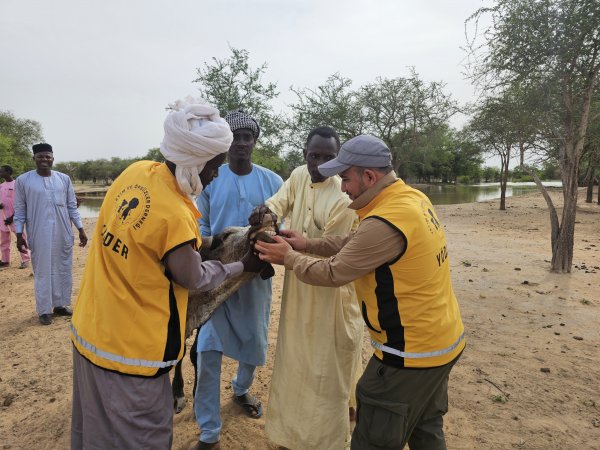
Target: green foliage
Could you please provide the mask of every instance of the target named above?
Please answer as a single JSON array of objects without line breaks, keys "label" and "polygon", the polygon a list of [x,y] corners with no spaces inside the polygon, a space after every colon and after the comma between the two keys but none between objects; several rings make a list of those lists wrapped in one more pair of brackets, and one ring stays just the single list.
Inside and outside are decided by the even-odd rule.
[{"label": "green foliage", "polygon": [[292,171],[296,168],[304,164],[305,164],[303,153],[297,150],[291,150],[287,152],[284,158],[284,166],[283,171],[279,174],[284,180],[288,178]]},{"label": "green foliage", "polygon": [[[382,139],[392,151],[394,168],[402,173],[415,172],[420,179],[425,172],[430,176],[442,177],[450,170],[440,166],[435,175],[431,174],[432,170],[426,157],[414,158],[421,150],[432,146],[432,133],[444,132],[449,118],[458,111],[458,106],[451,96],[444,92],[445,85],[441,82],[424,82],[412,68],[408,77],[400,77],[392,79],[380,78],[355,90],[352,87],[352,81],[337,74],[330,76],[325,83],[314,89],[291,89],[297,95],[297,102],[290,106],[293,116],[289,124],[289,142],[297,149],[303,148],[304,138],[313,127],[324,125],[331,126],[337,130],[343,141],[359,134],[372,134]],[[422,169],[408,169],[409,164],[420,165]]]},{"label": "green foliage", "polygon": [[487,183],[490,182],[499,182],[500,178],[500,171],[498,168],[494,167],[485,166],[482,170],[482,181]]},{"label": "green foliage", "polygon": [[266,82],[262,79],[268,66],[265,62],[256,68],[251,67],[249,61],[249,54],[247,50],[230,47],[231,57],[224,59],[212,58],[212,63],[204,63],[204,67],[196,69],[198,78],[193,81],[200,84],[199,88],[201,95],[218,109],[223,117],[230,111],[241,109],[250,114],[257,120],[261,128],[260,141],[265,145],[277,147],[283,127],[282,119],[275,113],[271,103],[279,94],[276,83]]},{"label": "green foliage", "polygon": [[273,110],[272,101],[279,95],[276,83],[266,82],[262,79],[268,67],[265,62],[256,68],[251,67],[249,61],[250,54],[247,50],[230,47],[231,53],[230,57],[223,59],[213,58],[211,63],[204,63],[204,67],[196,69],[198,77],[194,82],[199,83],[200,94],[218,109],[223,118],[227,112],[241,109],[250,114],[258,121],[261,131],[257,146],[253,153],[253,162],[279,173],[286,172],[286,163],[279,155],[285,125],[282,118]]},{"label": "green foliage", "polygon": [[543,161],[541,169],[538,173],[541,180],[560,180],[560,167],[558,163],[555,159],[549,159],[551,160]]},{"label": "green foliage", "polygon": [[499,403],[506,403],[508,402],[508,398],[504,395],[500,394],[496,395],[495,394],[492,398],[493,401]]},{"label": "green foliage", "polygon": [[66,174],[73,180],[77,180],[78,168],[81,163],[77,162],[61,162],[59,163],[54,163],[52,168],[58,171]]},{"label": "green foliage", "polygon": [[358,97],[367,132],[380,137],[388,146],[392,152],[393,162],[395,169],[399,168],[403,153],[421,147],[422,138],[428,135],[427,130],[434,130],[444,126],[447,122],[458,110],[457,104],[444,90],[445,86],[443,82],[424,82],[412,67],[409,77],[390,79],[378,78],[375,82],[361,87]]},{"label": "green foliage", "polygon": [[457,132],[444,124],[432,126],[418,133],[410,146],[400,155],[397,169],[399,176],[408,180],[415,180],[419,182],[455,182],[458,176],[463,175],[472,182],[479,180],[479,167],[481,163],[480,150],[470,142],[464,134]]},{"label": "green foliage", "polygon": [[[60,167],[64,168],[71,177],[83,183],[90,180],[93,184],[101,183],[108,185],[113,181],[132,163],[139,160],[141,158],[133,158],[125,159],[113,157],[109,160],[105,159],[89,160],[82,162],[76,162],[60,163]],[[61,171],[57,165],[54,166]]]},{"label": "green foliage", "polygon": [[[469,42],[474,53],[478,57],[477,64],[477,80],[491,87],[525,81],[535,84],[547,84],[553,81],[575,83],[582,87],[586,85],[585,80],[596,75],[590,72],[590,68],[597,70],[597,60],[600,43],[598,39],[598,24],[600,20],[600,4],[594,0],[545,0],[541,1],[519,0],[497,0],[494,6],[477,10],[468,20],[476,22],[479,18],[486,15],[490,16],[492,25],[480,33],[488,47],[478,47],[475,40]],[[569,89],[567,84],[558,89]]]},{"label": "green foliage", "polygon": [[33,120],[16,118],[14,114],[8,111],[0,111],[0,164],[5,165],[10,165],[13,169],[16,176],[35,167],[30,149],[33,144],[43,141],[42,129],[40,124]]},{"label": "green foliage", "polygon": [[359,134],[365,133],[364,123],[358,91],[352,90],[352,81],[337,73],[330,76],[325,83],[314,89],[304,89],[290,88],[297,97],[297,102],[290,105],[292,115],[287,124],[287,142],[296,150],[303,150],[306,137],[311,130],[319,126],[330,126],[338,132],[341,140],[346,140]]},{"label": "green foliage", "polygon": [[149,149],[145,156],[140,159],[159,162],[163,162],[166,160],[160,151],[160,148],[156,147],[154,148]]},{"label": "green foliage", "polygon": [[537,173],[537,168],[533,166],[525,165],[521,165],[523,166],[518,166],[513,169],[511,176],[513,182],[533,182],[534,180],[532,175],[532,171]]},{"label": "green foliage", "polygon": [[446,124],[448,119],[459,110],[457,104],[444,90],[445,86],[442,82],[424,82],[412,68],[408,77],[391,79],[379,78],[374,82],[353,90],[351,80],[337,74],[330,76],[325,83],[314,89],[292,89],[298,100],[290,106],[293,116],[288,122],[287,143],[297,150],[303,149],[305,136],[315,127],[323,125],[330,126],[337,130],[343,141],[360,134],[372,134],[382,139],[390,148],[393,154],[393,164],[396,171],[401,177],[422,182],[441,181],[447,182],[454,181],[458,175],[467,175],[474,180],[479,179],[480,148],[470,143],[464,136],[460,136]]},{"label": "green foliage", "polygon": [[269,169],[279,174],[283,173],[284,167],[284,161],[276,154],[275,154],[267,148],[257,146],[253,152],[252,157],[252,162],[261,166]]},{"label": "green foliage", "polygon": [[497,95],[483,98],[473,109],[474,114],[465,129],[465,133],[469,136],[471,142],[485,153],[499,157],[501,163],[500,178],[501,195],[500,200],[500,210],[505,210],[506,191],[510,161],[519,150],[523,149],[530,136],[529,133],[525,133],[523,124],[524,116],[518,112],[522,106],[523,99],[518,88],[504,90]]}]

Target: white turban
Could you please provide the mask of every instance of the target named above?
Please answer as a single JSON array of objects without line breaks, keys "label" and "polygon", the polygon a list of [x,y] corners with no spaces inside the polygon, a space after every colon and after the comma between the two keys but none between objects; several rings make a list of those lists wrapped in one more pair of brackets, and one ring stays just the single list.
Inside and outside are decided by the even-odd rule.
[{"label": "white turban", "polygon": [[183,100],[178,100],[169,106],[170,111],[164,122],[164,139],[160,146],[160,150],[165,159],[173,162],[176,166],[175,176],[179,186],[183,192],[191,196],[200,194],[203,188],[199,175],[208,161],[220,154],[227,152],[233,140],[233,135],[227,122],[219,116],[218,110],[202,101],[191,97],[187,97]]}]

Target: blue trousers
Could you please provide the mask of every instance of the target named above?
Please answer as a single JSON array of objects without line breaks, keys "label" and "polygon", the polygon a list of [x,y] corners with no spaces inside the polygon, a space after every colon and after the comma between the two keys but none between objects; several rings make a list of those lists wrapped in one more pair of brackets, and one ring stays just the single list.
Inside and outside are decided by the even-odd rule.
[{"label": "blue trousers", "polygon": [[[222,425],[220,414],[220,384],[222,359],[223,353],[216,351],[198,352],[197,366],[198,372],[197,385],[194,402],[194,408],[195,416],[201,432],[200,441],[208,443],[218,442]],[[237,373],[231,382],[234,395],[239,396],[246,394],[249,390],[254,378],[256,366],[239,362]]]}]

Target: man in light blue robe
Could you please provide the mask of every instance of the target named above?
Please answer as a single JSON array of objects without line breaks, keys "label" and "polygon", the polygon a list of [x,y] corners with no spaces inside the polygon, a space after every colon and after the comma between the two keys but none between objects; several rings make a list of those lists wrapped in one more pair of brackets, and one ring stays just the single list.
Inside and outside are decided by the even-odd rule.
[{"label": "man in light blue robe", "polygon": [[[235,400],[250,417],[257,418],[262,415],[262,406],[259,400],[249,393],[257,366],[264,365],[266,361],[268,328],[271,300],[271,280],[256,279],[243,286],[220,306],[199,330],[197,347],[198,355],[198,375],[194,406],[196,418],[201,430],[200,441],[196,448],[203,449],[218,449],[221,428],[220,407],[220,384],[222,354],[239,361],[238,372],[231,382]],[[257,122],[247,114],[237,111],[228,114],[225,119],[230,125],[234,139],[228,152],[229,164],[220,167],[218,176],[198,197],[197,203],[202,216],[200,220],[201,235],[216,235],[228,226],[248,226],[248,218],[255,207],[261,205],[278,191],[283,182],[280,176],[271,171],[251,162],[251,155],[260,131]]]},{"label": "man in light blue robe", "polygon": [[[32,147],[36,169],[23,174],[16,179],[15,190],[14,220],[17,239],[17,249],[24,254],[29,247],[34,275],[34,283],[36,302],[36,310],[41,324],[48,325],[52,323],[52,314],[65,316],[69,316],[73,313],[68,307],[71,302],[72,280],[72,259],[74,240],[72,224],[79,230],[80,247],[86,246],[87,239],[77,207],[76,199],[72,183],[69,176],[51,169],[54,160],[52,148],[49,144],[37,144]],[[23,236],[23,229],[27,228],[27,244]]]}]

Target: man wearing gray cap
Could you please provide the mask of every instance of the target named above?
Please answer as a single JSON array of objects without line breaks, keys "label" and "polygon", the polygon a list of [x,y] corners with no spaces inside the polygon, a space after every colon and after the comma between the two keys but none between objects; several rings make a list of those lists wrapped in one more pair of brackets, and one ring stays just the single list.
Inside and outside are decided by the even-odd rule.
[{"label": "man wearing gray cap", "polygon": [[[445,449],[443,418],[448,406],[447,390],[449,373],[465,347],[464,330],[457,301],[451,285],[447,246],[443,229],[430,201],[423,193],[410,187],[396,177],[391,164],[391,152],[382,140],[368,135],[359,135],[342,145],[338,157],[318,167],[323,176],[341,175],[341,189],[353,200],[349,207],[357,212],[360,222],[358,229],[348,236],[330,236],[318,239],[307,239],[295,232],[283,229],[275,244],[256,243],[262,260],[283,265],[305,283],[323,286],[339,286],[354,281],[363,318],[370,332],[374,353],[357,385],[357,424],[352,436],[351,449],[402,449],[407,442],[411,449]],[[316,258],[307,254],[325,257]]]}]

